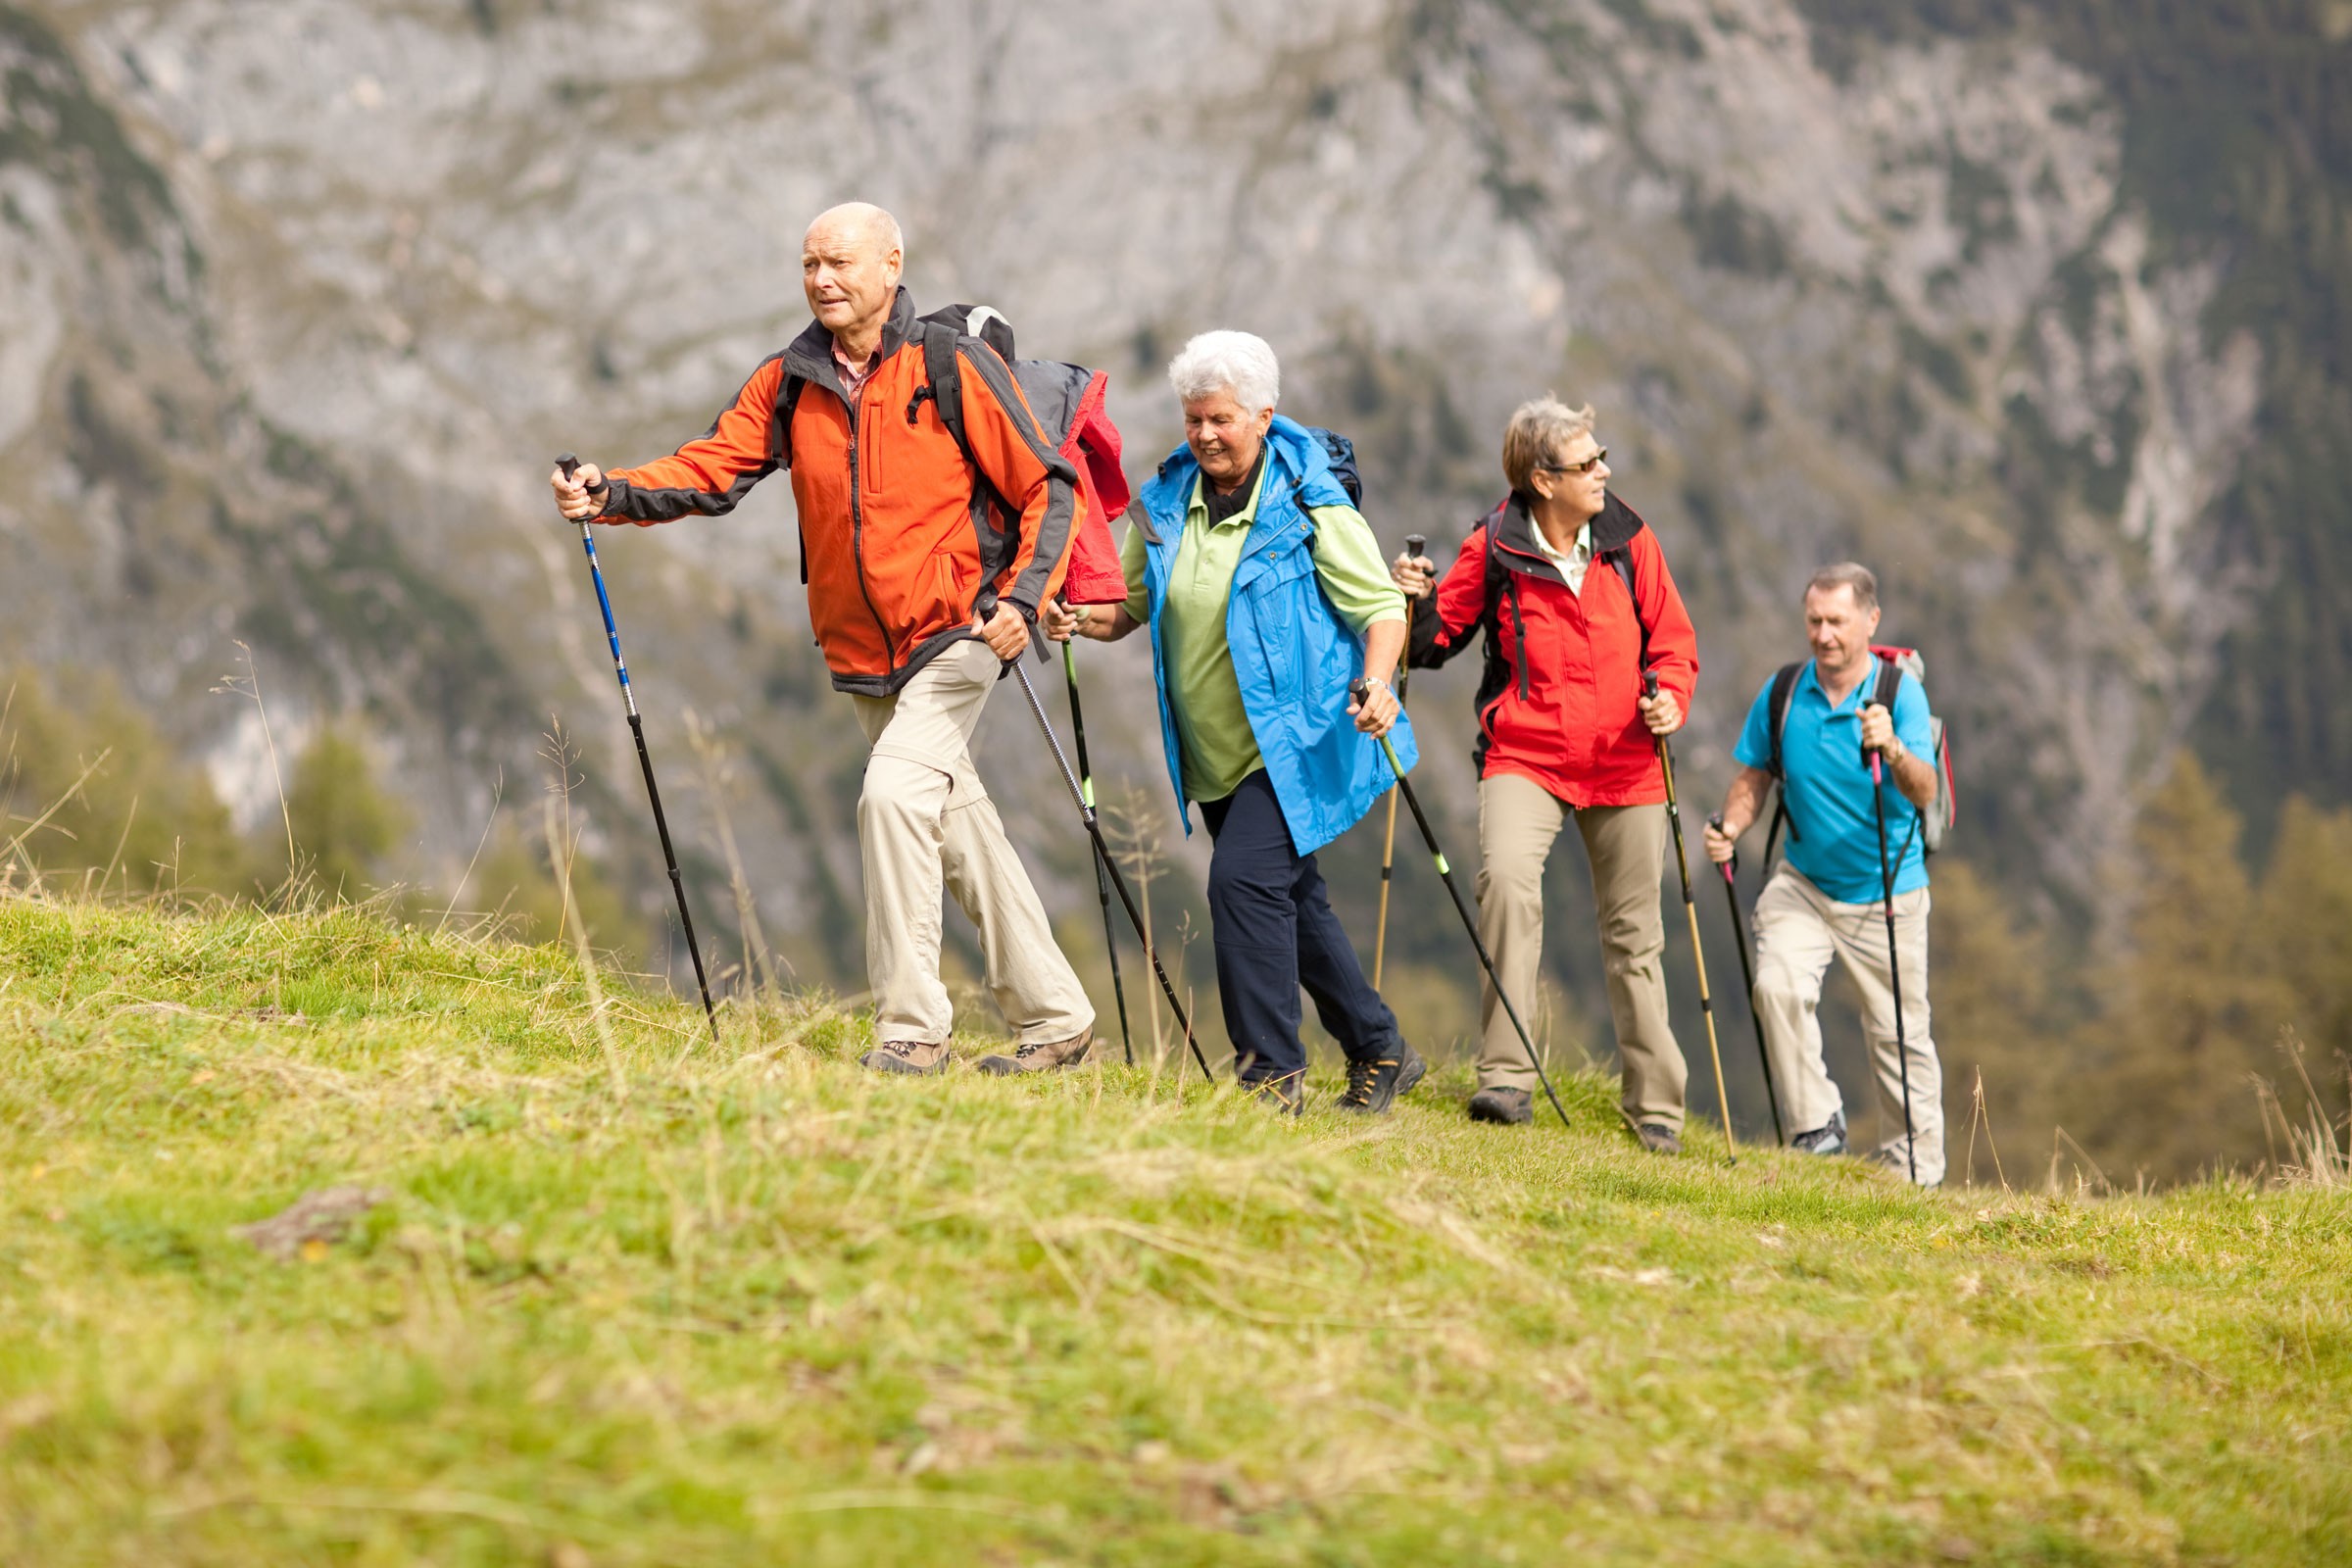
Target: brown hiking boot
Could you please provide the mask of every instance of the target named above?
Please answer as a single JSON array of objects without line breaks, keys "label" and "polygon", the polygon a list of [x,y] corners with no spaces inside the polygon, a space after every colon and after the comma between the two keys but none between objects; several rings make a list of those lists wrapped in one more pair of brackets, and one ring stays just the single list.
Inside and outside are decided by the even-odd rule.
[{"label": "brown hiking boot", "polygon": [[1007,1075],[1078,1066],[1086,1059],[1095,1038],[1091,1026],[1073,1037],[1057,1042],[1029,1043],[1018,1046],[1010,1055],[993,1054],[982,1056],[975,1064],[979,1070],[995,1075]]},{"label": "brown hiking boot", "polygon": [[861,1065],[878,1072],[910,1075],[935,1075],[945,1071],[949,1063],[949,1052],[946,1044],[903,1041],[882,1042],[859,1058]]}]

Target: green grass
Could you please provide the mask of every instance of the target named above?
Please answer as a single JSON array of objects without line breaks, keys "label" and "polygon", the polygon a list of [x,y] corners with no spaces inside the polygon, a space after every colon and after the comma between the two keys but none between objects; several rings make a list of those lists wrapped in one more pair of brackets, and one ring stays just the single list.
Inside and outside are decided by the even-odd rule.
[{"label": "green grass", "polygon": [[[1387,1121],[1278,1120],[1229,1095],[1117,1066],[1034,1081],[883,1081],[855,1067],[862,1028],[821,1007],[734,1011],[723,1050],[701,1041],[694,1008],[632,993],[612,1003],[623,1100],[568,956],[393,928],[360,913],[198,915],[0,901],[0,1563],[616,1564],[1739,1562],[2277,1563],[2352,1561],[2352,1209],[2340,1194],[2215,1185],[2161,1199],[1907,1191],[1844,1161],[1647,1157],[1616,1131],[1604,1082],[1566,1085],[1578,1128],[1475,1129],[1459,1113],[1468,1081],[1444,1074]],[[341,1243],[280,1264],[227,1233],[318,1187],[356,1180],[393,1194]]]}]

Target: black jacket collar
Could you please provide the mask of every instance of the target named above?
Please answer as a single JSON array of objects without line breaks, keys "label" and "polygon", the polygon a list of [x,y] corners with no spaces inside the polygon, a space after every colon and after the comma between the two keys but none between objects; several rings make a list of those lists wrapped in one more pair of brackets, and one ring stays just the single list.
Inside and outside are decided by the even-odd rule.
[{"label": "black jacket collar", "polygon": [[[1512,569],[1557,578],[1558,572],[1536,539],[1536,525],[1525,499],[1514,493],[1490,515],[1490,540],[1507,553],[1505,559]],[[1595,559],[1607,552],[1625,548],[1644,526],[1642,519],[1613,492],[1609,492],[1600,513],[1592,519],[1592,551]]]}]

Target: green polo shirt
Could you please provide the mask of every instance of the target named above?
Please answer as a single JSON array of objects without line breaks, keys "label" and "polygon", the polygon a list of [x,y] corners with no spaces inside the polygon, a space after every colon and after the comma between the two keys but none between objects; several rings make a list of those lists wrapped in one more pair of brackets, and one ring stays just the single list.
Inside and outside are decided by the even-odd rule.
[{"label": "green polo shirt", "polygon": [[[1186,794],[1193,801],[1222,800],[1264,763],[1246,712],[1227,639],[1226,620],[1231,585],[1263,490],[1264,464],[1245,509],[1212,526],[1200,482],[1197,478],[1171,572],[1159,630]],[[1345,505],[1308,509],[1315,527],[1310,547],[1320,589],[1342,618],[1360,635],[1374,623],[1406,620],[1404,599],[1390,577],[1377,540],[1360,512]],[[1130,591],[1125,609],[1140,623],[1149,615],[1143,530],[1131,526],[1122,544],[1122,567]]]}]

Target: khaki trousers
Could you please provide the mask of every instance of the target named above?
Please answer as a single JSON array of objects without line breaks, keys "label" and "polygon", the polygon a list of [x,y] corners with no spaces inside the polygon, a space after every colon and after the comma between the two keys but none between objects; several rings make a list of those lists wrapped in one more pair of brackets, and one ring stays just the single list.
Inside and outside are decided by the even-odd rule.
[{"label": "khaki trousers", "polygon": [[[1683,1123],[1687,1067],[1670,1026],[1663,971],[1662,870],[1668,830],[1663,805],[1573,808],[1522,774],[1496,773],[1480,785],[1480,931],[1504,986],[1532,1031],[1540,982],[1543,872],[1557,834],[1573,813],[1587,849],[1598,915],[1606,987],[1622,1067],[1622,1106],[1636,1123],[1660,1123],[1679,1131]],[[1489,983],[1482,988],[1480,1086],[1535,1090],[1538,1081],[1522,1043]]]},{"label": "khaki trousers", "polygon": [[[1784,860],[1759,896],[1754,914],[1756,1009],[1763,1022],[1789,1134],[1822,1128],[1843,1107],[1839,1091],[1825,1070],[1817,1007],[1832,957],[1842,959],[1860,994],[1864,1031],[1873,1068],[1882,1127],[1888,1129],[1879,1148],[1900,1171],[1909,1169],[1904,1153],[1904,1064],[1896,1046],[1885,906],[1833,901]],[[1895,947],[1899,956],[1911,1120],[1916,1132],[1916,1172],[1922,1185],[1941,1182],[1945,1161],[1940,1067],[1932,1040],[1928,986],[1929,889],[1923,887],[1894,898]]]},{"label": "khaki trousers", "polygon": [[977,640],[955,644],[918,672],[892,698],[852,698],[871,750],[857,811],[866,902],[866,954],[878,1040],[944,1044],[952,1033],[953,1004],[939,977],[943,885],[978,929],[990,993],[1021,1044],[1054,1042],[1076,1036],[1094,1022],[1093,1007],[1055,941],[1035,889],[1005,837],[1000,817],[971,762],[967,744],[1000,670],[1000,661]]}]

